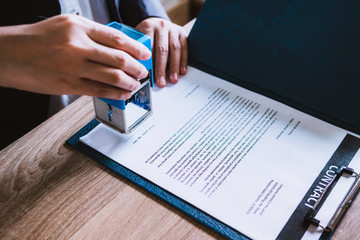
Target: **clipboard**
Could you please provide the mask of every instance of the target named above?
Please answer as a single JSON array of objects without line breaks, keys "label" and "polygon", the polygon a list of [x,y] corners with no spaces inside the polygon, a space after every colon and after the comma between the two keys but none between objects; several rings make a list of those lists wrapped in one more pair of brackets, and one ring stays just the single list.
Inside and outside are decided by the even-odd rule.
[{"label": "clipboard", "polygon": [[[337,169],[337,170],[327,186],[325,188],[320,197],[318,202],[309,210],[305,217],[304,222],[321,228],[327,233],[332,233],[343,216],[345,212],[349,207],[356,196],[359,190],[360,186],[360,175],[351,168],[342,166]],[[338,206],[335,212],[329,222],[326,226],[321,225],[320,220],[315,217],[320,208],[326,199],[326,197],[331,191],[331,190],[339,179],[345,175],[349,175],[350,177],[354,177],[354,181],[349,189],[343,199]]]},{"label": "clipboard", "polygon": [[[351,205],[352,201],[358,194],[360,187],[360,179],[359,174],[352,169],[345,166],[340,166],[323,193],[319,201],[309,210],[303,207],[303,202],[301,202],[284,227],[276,239],[286,239],[290,236],[295,237],[292,239],[299,239],[311,224],[324,230],[320,239],[330,239],[336,228],[344,216]],[[94,119],[68,139],[66,143],[75,149],[93,159],[102,165],[108,168],[134,183],[165,202],[178,209],[187,215],[220,234],[229,239],[234,239],[245,240],[252,239],[220,221],[198,208],[176,196],[170,192],[162,188],[138,174],[132,171],[80,141],[81,137],[86,135],[100,123]],[[343,199],[328,225],[323,227],[320,220],[315,218],[316,214],[324,203],[339,179],[345,175],[354,177],[354,182]],[[343,163],[349,163],[352,159],[360,145],[360,139],[348,134],[335,152],[329,162],[336,162],[336,159],[341,158]],[[309,195],[321,178],[323,173],[320,173],[317,179],[315,179],[313,184],[306,195]],[[327,170],[326,165],[323,171]]]},{"label": "clipboard", "polygon": [[[264,1],[251,3],[244,1],[227,0],[221,1],[207,0],[189,36],[190,64],[206,72],[281,102],[314,116],[358,134],[360,133],[360,105],[343,105],[344,102],[355,102],[358,98],[357,90],[360,86],[360,81],[353,81],[355,77],[360,75],[360,62],[356,59],[342,59],[338,63],[342,66],[347,65],[349,71],[343,73],[347,80],[345,85],[332,76],[337,76],[342,73],[339,69],[334,69],[327,74],[328,84],[324,84],[324,76],[319,74],[325,74],[328,67],[334,64],[331,57],[326,56],[329,60],[318,66],[311,70],[317,74],[318,83],[301,72],[304,66],[291,58],[294,49],[288,41],[283,42],[270,32],[277,30],[280,37],[293,27],[300,27],[304,24],[311,29],[316,21],[305,22],[306,18],[314,20],[314,11],[307,11],[313,9],[325,10],[324,19],[317,19],[322,21],[334,19],[348,10],[348,18],[344,19],[342,27],[337,25],[334,31],[340,30],[346,32],[342,37],[347,40],[357,34],[357,30],[351,27],[346,27],[349,23],[353,25],[360,24],[360,17],[353,6],[353,2],[332,1],[332,5],[320,5],[326,3],[305,3],[295,0],[285,2],[268,3]],[[286,228],[279,234],[278,239],[284,239],[291,234],[296,238],[311,224],[321,227],[326,230],[320,239],[330,238],[333,232],[358,192],[359,188],[359,176],[346,166],[358,150],[360,145],[359,139],[348,134],[342,143],[346,146],[345,155],[341,147],[333,154],[334,159],[343,158],[344,164],[339,165],[339,170],[316,206],[306,214],[303,209],[297,209],[289,220],[290,223],[296,222],[301,231],[294,233],[294,228]],[[80,137],[85,135],[98,125],[97,121],[93,120],[66,142],[68,144],[140,186],[169,204],[177,208],[198,221],[230,239],[248,239],[248,237],[214,218],[192,205],[186,202],[79,141]],[[337,180],[346,173],[352,173],[355,177],[355,181],[339,208],[332,221],[328,226],[323,226],[315,216],[316,212],[320,209]],[[284,16],[283,23],[289,22],[289,25],[270,25],[277,16]],[[314,63],[311,56],[304,55],[299,59],[310,65]],[[291,13],[300,8],[301,9],[295,17],[305,20],[302,22],[293,21]],[[341,101],[332,97],[340,89],[346,92],[341,97]],[[310,52],[320,45],[319,41],[316,46],[306,45],[303,51]],[[338,51],[342,51],[355,46],[345,42]],[[281,70],[282,63],[287,63],[291,67]],[[293,78],[294,84],[287,84],[289,76]],[[321,172],[318,178],[314,180],[313,188],[321,176]],[[331,26],[335,21],[329,21],[327,26]],[[313,35],[308,35],[307,38],[314,38],[316,30]],[[331,42],[326,46],[334,46],[335,42]],[[330,11],[332,7],[341,11]],[[277,51],[271,52],[274,46]],[[284,44],[275,45],[279,41]],[[263,43],[269,43],[259,48]],[[218,61],[225,58],[227,61]],[[304,89],[309,91],[304,94]],[[265,27],[270,27],[267,31]],[[309,28],[299,28],[305,30]],[[243,54],[240,58],[239,53]]]}]

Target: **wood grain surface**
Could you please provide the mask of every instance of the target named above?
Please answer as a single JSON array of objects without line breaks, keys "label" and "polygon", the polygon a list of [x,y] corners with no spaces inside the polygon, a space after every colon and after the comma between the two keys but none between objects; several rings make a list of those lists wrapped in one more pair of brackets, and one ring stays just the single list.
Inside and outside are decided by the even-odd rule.
[{"label": "wood grain surface", "polygon": [[[102,166],[91,159],[64,144],[67,139],[94,118],[92,99],[84,96],[0,152],[0,239],[222,239],[223,237],[138,187]],[[332,239],[360,239],[359,234],[360,225],[358,214],[360,214],[359,198],[357,197]]]},{"label": "wood grain surface", "polygon": [[94,117],[91,97],[81,97],[81,98],[34,130],[0,152],[0,239],[169,239],[193,239],[216,238],[220,237],[211,230],[186,217],[180,212],[157,199],[138,187],[64,144],[67,139]]}]

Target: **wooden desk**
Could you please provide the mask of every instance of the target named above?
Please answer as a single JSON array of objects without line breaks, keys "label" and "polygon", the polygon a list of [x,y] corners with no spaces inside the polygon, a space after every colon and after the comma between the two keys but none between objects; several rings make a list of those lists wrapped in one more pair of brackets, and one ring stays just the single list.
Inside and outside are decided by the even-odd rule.
[{"label": "wooden desk", "polygon": [[[23,137],[0,152],[0,239],[221,239],[220,235],[186,216],[181,212],[159,200],[140,188],[100,165],[93,160],[63,144],[66,140],[94,117],[92,100],[89,96],[81,98]],[[360,201],[357,197],[332,239],[359,239],[359,227]]]}]

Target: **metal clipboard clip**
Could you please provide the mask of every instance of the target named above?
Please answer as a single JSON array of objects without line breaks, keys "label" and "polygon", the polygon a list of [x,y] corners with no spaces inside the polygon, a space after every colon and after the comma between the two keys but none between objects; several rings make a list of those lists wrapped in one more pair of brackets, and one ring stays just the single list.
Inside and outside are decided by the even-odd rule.
[{"label": "metal clipboard clip", "polygon": [[[357,193],[360,187],[360,178],[359,174],[352,169],[345,166],[342,166],[337,169],[334,176],[329,183],[325,188],[316,204],[309,210],[305,217],[305,222],[321,228],[326,232],[332,232],[335,228],[348,207],[349,207]],[[355,177],[354,181],[343,199],[338,206],[335,212],[326,227],[320,224],[320,220],[316,219],[315,217],[321,206],[324,201],[324,196],[327,196],[329,194],[329,190],[332,189],[338,180],[343,174],[351,175],[349,177]]]}]

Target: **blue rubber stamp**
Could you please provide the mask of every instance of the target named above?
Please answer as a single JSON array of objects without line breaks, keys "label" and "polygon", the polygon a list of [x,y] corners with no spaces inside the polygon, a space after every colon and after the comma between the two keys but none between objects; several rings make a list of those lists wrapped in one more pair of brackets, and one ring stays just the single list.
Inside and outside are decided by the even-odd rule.
[{"label": "blue rubber stamp", "polygon": [[[132,131],[152,114],[151,88],[153,85],[152,58],[145,60],[139,60],[139,62],[143,64],[149,72],[147,77],[139,80],[142,85],[131,93],[131,97],[127,100],[113,100],[111,99],[94,97],[93,100],[96,118],[101,122],[123,133],[129,133]],[[107,25],[121,31],[130,37],[142,43],[151,51],[151,39],[146,35],[128,26],[115,22],[113,22]]]}]

